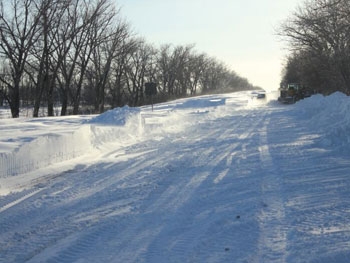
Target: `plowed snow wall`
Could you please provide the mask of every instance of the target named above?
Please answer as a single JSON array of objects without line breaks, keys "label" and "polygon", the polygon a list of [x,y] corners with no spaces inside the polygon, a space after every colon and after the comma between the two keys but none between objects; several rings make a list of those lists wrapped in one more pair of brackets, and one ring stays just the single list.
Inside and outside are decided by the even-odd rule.
[{"label": "plowed snow wall", "polygon": [[40,137],[24,145],[14,152],[9,154],[3,153],[0,154],[0,178],[26,173],[45,167],[52,164],[68,160],[82,155],[92,148],[91,141],[91,126],[84,126],[72,134],[60,135],[48,135]]}]

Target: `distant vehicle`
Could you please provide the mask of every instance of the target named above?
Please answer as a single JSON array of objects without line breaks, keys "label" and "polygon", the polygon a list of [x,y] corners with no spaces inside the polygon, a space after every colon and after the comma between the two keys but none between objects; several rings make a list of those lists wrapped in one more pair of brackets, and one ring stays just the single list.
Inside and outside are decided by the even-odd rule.
[{"label": "distant vehicle", "polygon": [[288,104],[292,104],[298,101],[307,97],[309,97],[313,94],[311,90],[304,86],[298,83],[291,83],[286,86],[288,87],[282,88],[280,90],[280,95],[278,99],[281,103]]},{"label": "distant vehicle", "polygon": [[266,96],[267,95],[263,92],[260,92],[257,94],[257,98],[265,98]]},{"label": "distant vehicle", "polygon": [[263,91],[254,91],[250,94],[252,94],[252,97],[257,97],[255,98],[261,99],[266,97],[266,93]]}]

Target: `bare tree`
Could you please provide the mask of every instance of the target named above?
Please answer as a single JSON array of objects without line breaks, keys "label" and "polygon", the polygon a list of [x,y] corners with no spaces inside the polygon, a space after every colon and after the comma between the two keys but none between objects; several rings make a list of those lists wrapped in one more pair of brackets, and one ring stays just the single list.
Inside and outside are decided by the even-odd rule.
[{"label": "bare tree", "polygon": [[123,48],[123,44],[130,34],[129,31],[128,24],[118,18],[119,10],[114,10],[113,6],[108,4],[108,0],[103,0],[106,4],[104,12],[98,18],[93,25],[92,32],[93,32],[90,44],[91,46],[91,62],[89,67],[88,78],[89,85],[95,92],[95,112],[104,112],[106,90],[107,84],[111,81],[110,76],[113,59],[118,55],[118,51]]},{"label": "bare tree", "polygon": [[187,89],[184,76],[186,68],[188,65],[191,53],[194,46],[193,45],[181,46],[177,46],[173,48],[171,45],[163,45],[160,49],[158,60],[158,78],[162,86],[162,91],[169,96],[175,95],[176,96],[180,96],[183,91]]},{"label": "bare tree", "polygon": [[203,72],[202,76],[200,80],[201,85],[203,94],[211,93],[219,88],[221,84],[219,83],[222,81],[223,75],[226,70],[223,64],[218,62],[216,59],[212,58],[207,58]]},{"label": "bare tree", "polygon": [[131,58],[131,53],[135,52],[135,47],[136,49],[137,43],[134,39],[125,39],[121,44],[116,55],[113,60],[113,68],[112,77],[114,81],[110,87],[111,103],[111,108],[123,106],[128,103],[126,96],[126,88],[128,80],[126,74],[127,66],[130,62]]},{"label": "bare tree", "polygon": [[191,65],[191,58],[194,45],[188,45],[186,46],[178,46],[174,48],[171,62],[172,68],[175,74],[175,81],[173,89],[174,94],[178,97],[182,97],[187,96],[187,91],[190,85],[190,78],[192,70]]},{"label": "bare tree", "polygon": [[189,83],[190,81],[189,87],[189,91],[191,96],[196,95],[197,91],[199,88],[200,83],[200,79],[202,76],[204,72],[206,60],[206,55],[204,54],[198,54],[200,55],[193,54],[190,60],[190,68]]},{"label": "bare tree", "polygon": [[81,0],[73,0],[68,7],[67,11],[64,16],[61,25],[60,34],[58,34],[57,43],[61,43],[59,50],[58,58],[61,58],[60,68],[61,76],[59,79],[62,101],[61,115],[66,115],[69,95],[72,100],[73,106],[73,114],[78,114],[81,96],[82,87],[87,66],[90,60],[92,52],[99,43],[94,30],[96,23],[106,10],[107,1]]},{"label": "bare tree", "polygon": [[20,83],[24,73],[27,60],[31,50],[39,35],[39,29],[40,13],[33,13],[32,10],[35,9],[35,0],[14,0],[10,3],[2,0],[0,3],[0,53],[6,60],[10,68],[11,79],[6,78],[2,75],[0,75],[0,81],[6,85],[8,92],[3,95],[10,105],[12,117],[19,117],[20,99]]},{"label": "bare tree", "polygon": [[154,48],[146,43],[144,40],[137,40],[134,51],[128,55],[131,57],[126,65],[126,69],[125,73],[128,80],[126,83],[129,96],[129,102],[130,106],[136,106],[143,102],[144,90],[145,82],[150,81],[154,81],[154,71],[155,71],[153,62],[155,58],[156,52]]},{"label": "bare tree", "polygon": [[[327,72],[322,68],[318,69],[313,67],[320,72],[322,70],[324,75],[326,72],[328,79],[340,78],[336,82],[338,86],[337,89],[350,94],[350,3],[346,0],[313,0],[306,2],[287,20],[283,23],[278,33],[281,37],[287,41],[294,54],[308,54],[308,59],[312,57],[319,59],[319,65],[328,66]],[[333,89],[336,87],[329,87]]]},{"label": "bare tree", "polygon": [[39,112],[44,96],[46,98],[49,116],[54,116],[54,100],[53,96],[56,82],[58,69],[62,59],[56,53],[59,47],[59,46],[55,40],[58,34],[62,17],[69,3],[68,1],[56,0],[52,1],[48,0],[36,0],[35,9],[30,10],[39,15],[38,30],[40,34],[36,41],[31,48],[27,63],[25,70],[35,86],[34,103],[33,117],[38,117]]}]

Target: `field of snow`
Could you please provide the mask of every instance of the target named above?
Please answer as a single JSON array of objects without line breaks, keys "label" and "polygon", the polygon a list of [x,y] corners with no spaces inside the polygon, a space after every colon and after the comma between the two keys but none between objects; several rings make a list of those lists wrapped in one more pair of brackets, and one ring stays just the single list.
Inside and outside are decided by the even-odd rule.
[{"label": "field of snow", "polygon": [[[250,93],[241,92],[229,94],[198,97],[155,105],[153,113],[150,107],[114,109],[98,116],[76,116],[72,117],[0,119],[0,262],[223,262],[266,263],[303,262],[350,263],[350,99],[339,92],[327,97],[316,95],[292,105],[281,105],[268,93],[266,99],[252,98]],[[7,116],[8,112],[2,108],[0,116]]]}]

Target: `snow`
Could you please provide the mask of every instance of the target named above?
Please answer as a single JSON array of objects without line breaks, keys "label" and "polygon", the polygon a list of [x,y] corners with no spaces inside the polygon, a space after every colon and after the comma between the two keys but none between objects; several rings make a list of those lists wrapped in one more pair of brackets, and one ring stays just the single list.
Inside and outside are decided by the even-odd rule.
[{"label": "snow", "polygon": [[[100,115],[71,117],[0,119],[0,262],[294,262],[350,262],[350,146],[350,99],[342,93],[335,93],[327,97],[316,95],[292,105],[282,105],[277,102],[275,94],[267,93],[265,99],[259,99],[247,92],[203,96],[154,105],[154,112],[150,106],[135,108],[125,107],[112,110]],[[9,116],[8,110],[0,109],[1,116]]]}]

